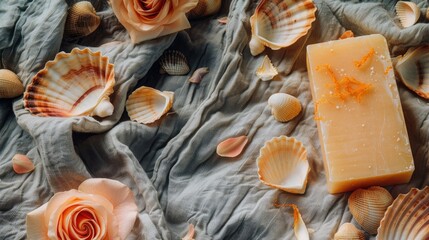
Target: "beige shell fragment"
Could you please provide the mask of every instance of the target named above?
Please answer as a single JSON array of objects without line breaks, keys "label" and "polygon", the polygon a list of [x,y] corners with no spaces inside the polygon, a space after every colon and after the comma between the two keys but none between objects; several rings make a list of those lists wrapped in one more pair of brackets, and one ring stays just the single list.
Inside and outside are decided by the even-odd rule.
[{"label": "beige shell fragment", "polygon": [[365,240],[365,236],[364,232],[358,229],[351,223],[345,223],[341,225],[338,230],[335,234],[334,236],[334,240]]},{"label": "beige shell fragment", "polygon": [[262,81],[266,81],[271,80],[277,75],[278,75],[278,71],[277,70],[273,65],[271,61],[267,55],[266,55],[263,60],[262,64],[258,68],[256,72],[256,74]]},{"label": "beige shell fragment", "polygon": [[244,135],[237,137],[229,138],[225,140],[218,144],[216,151],[219,156],[226,157],[230,157],[230,158],[238,156],[242,151],[246,145],[248,141],[248,137]]},{"label": "beige shell fragment", "polygon": [[12,98],[16,97],[20,95],[24,92],[24,87],[18,76],[13,72],[7,69],[0,69],[0,98]]},{"label": "beige shell fragment", "polygon": [[209,71],[208,67],[203,67],[201,68],[197,68],[199,69],[195,70],[191,77],[189,78],[189,82],[194,83],[200,83],[202,79]]},{"label": "beige shell fragment", "polygon": [[409,27],[415,24],[418,20],[420,16],[420,9],[414,2],[398,1],[395,6],[396,12],[402,26],[405,28]]},{"label": "beige shell fragment", "polygon": [[307,177],[310,170],[309,163],[307,159],[307,153],[305,148],[301,142],[292,137],[280,136],[281,137],[276,137],[266,142],[260,150],[259,156],[257,159],[258,171],[259,179],[265,184],[271,187],[277,188],[287,192],[301,194],[305,193],[307,182]]},{"label": "beige shell fragment", "polygon": [[18,174],[22,174],[30,172],[34,170],[35,168],[34,164],[33,163],[26,155],[20,154],[15,154],[15,155],[12,159],[12,166],[14,171]]},{"label": "beige shell fragment", "polygon": [[358,224],[367,232],[371,234],[376,234],[381,221],[388,207],[392,204],[393,200],[392,196],[386,189],[382,187],[375,186],[367,189],[358,189],[353,192],[349,197],[348,201],[348,205],[351,213]]},{"label": "beige shell fragment", "polygon": [[189,20],[190,19],[195,19],[215,14],[220,10],[222,0],[199,0],[197,5],[190,11],[186,14]]},{"label": "beige shell fragment", "polygon": [[268,100],[268,104],[271,108],[271,110],[272,114],[277,121],[282,122],[286,122],[291,120],[297,116],[298,116],[302,109],[300,101],[295,97],[291,95],[284,93],[276,93],[272,95],[271,95],[269,99]]},{"label": "beige shell fragment", "polygon": [[64,34],[69,37],[79,37],[86,36],[90,34],[96,30],[100,24],[101,20],[99,16],[97,15],[95,10],[91,2],[87,1],[81,1],[72,5],[68,11],[67,17],[64,30]]}]

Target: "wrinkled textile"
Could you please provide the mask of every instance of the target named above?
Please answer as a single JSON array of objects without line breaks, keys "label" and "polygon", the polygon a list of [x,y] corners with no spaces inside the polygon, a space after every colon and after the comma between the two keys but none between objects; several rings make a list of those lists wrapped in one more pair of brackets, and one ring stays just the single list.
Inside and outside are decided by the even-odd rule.
[{"label": "wrinkled textile", "polygon": [[[118,180],[133,189],[140,214],[128,239],[179,239],[185,235],[189,224],[195,224],[197,239],[294,239],[292,209],[274,207],[272,202],[293,203],[297,205],[310,232],[311,239],[331,239],[339,226],[345,222],[354,222],[347,206],[348,193],[331,195],[327,192],[325,175],[316,124],[313,118],[314,105],[311,97],[305,61],[305,45],[337,39],[347,28],[357,35],[380,33],[386,37],[393,56],[403,53],[407,48],[429,43],[429,23],[422,22],[405,29],[400,28],[394,12],[395,1],[351,1],[323,0],[315,1],[318,11],[310,33],[288,48],[275,51],[268,50],[256,57],[251,56],[248,46],[251,34],[249,19],[257,4],[256,0],[223,0],[221,12],[216,15],[191,22],[191,29],[135,45],[131,43],[128,34],[118,21],[106,1],[92,1],[102,20],[100,27],[89,36],[77,39],[63,39],[63,31],[69,2],[58,0],[2,0],[0,4],[0,67],[14,70],[25,84],[58,52],[87,47],[106,55],[115,66],[116,85],[111,100],[115,107],[113,115],[103,119],[87,117],[58,118],[33,116],[23,108],[22,97],[0,101],[0,235],[2,239],[25,239],[26,233],[25,218],[27,213],[47,202],[54,193],[75,188],[86,178],[100,177]],[[265,141],[280,135],[292,136],[303,142],[307,150],[311,169],[305,195],[290,194],[270,188],[258,180],[256,159]],[[410,183],[387,187],[394,197],[415,187],[421,188],[429,183],[427,164],[429,145],[429,108],[427,100],[422,99],[399,83],[398,85],[416,168]],[[136,88],[143,85],[174,92],[174,103],[172,111],[155,124],[145,125],[130,121],[125,108],[126,97]],[[279,91],[298,97],[303,107],[302,113],[289,123],[280,123],[274,120],[267,105],[268,96]],[[157,60],[167,48],[181,50],[188,58],[191,71],[187,76],[160,75]],[[219,157],[215,152],[217,144],[224,139],[245,134],[250,140],[242,155],[229,159]],[[280,72],[278,80],[266,82],[258,80],[255,72],[266,53]],[[27,154],[37,166],[32,173],[20,175],[13,173],[11,160],[15,153]],[[207,67],[211,70],[198,85],[186,81],[198,67]],[[219,23],[216,18],[228,16],[229,22],[225,25]],[[428,1],[416,1],[424,11],[428,6]]]}]

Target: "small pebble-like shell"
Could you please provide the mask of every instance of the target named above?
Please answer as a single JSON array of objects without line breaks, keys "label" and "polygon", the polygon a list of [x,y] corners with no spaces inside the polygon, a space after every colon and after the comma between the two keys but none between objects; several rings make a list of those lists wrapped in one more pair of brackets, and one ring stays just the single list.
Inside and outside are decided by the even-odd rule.
[{"label": "small pebble-like shell", "polygon": [[284,93],[278,93],[271,95],[269,99],[268,100],[268,104],[271,108],[271,111],[275,119],[280,122],[286,122],[291,120],[297,116],[298,116],[302,109],[300,101],[295,97],[291,95]]},{"label": "small pebble-like shell", "polygon": [[24,90],[24,87],[18,76],[13,72],[7,69],[0,69],[0,98],[13,98],[18,96],[22,94]]},{"label": "small pebble-like shell", "polygon": [[366,189],[358,189],[353,192],[349,197],[348,202],[349,209],[354,218],[359,225],[367,232],[371,234],[376,234],[381,221],[387,209],[392,203],[393,199],[390,193],[385,189],[381,187],[376,186]]},{"label": "small pebble-like shell", "polygon": [[274,67],[271,61],[267,55],[266,55],[263,60],[262,64],[258,68],[256,72],[256,75],[263,81],[265,81],[272,80],[278,73],[277,69]]},{"label": "small pebble-like shell", "polygon": [[396,8],[396,12],[402,26],[405,28],[409,27],[415,24],[418,20],[420,16],[420,8],[413,2],[398,1],[395,7]]},{"label": "small pebble-like shell", "polygon": [[15,154],[15,155],[12,159],[12,166],[14,171],[18,174],[22,174],[30,172],[34,170],[35,168],[34,164],[33,163],[26,155],[20,154]]},{"label": "small pebble-like shell", "polygon": [[186,14],[189,20],[190,19],[195,19],[215,14],[220,10],[222,0],[199,0],[197,6],[195,7],[190,11]]},{"label": "small pebble-like shell", "polygon": [[307,177],[310,170],[309,164],[307,158],[307,153],[305,148],[301,142],[291,137],[281,136],[273,138],[265,143],[264,146],[260,149],[260,153],[257,159],[258,171],[259,179],[265,184],[272,187],[280,189],[287,192],[302,194],[305,193],[307,182]]},{"label": "small pebble-like shell", "polygon": [[248,140],[247,136],[243,135],[245,136],[241,136],[227,139],[218,144],[216,151],[219,156],[226,157],[235,157],[239,155],[247,144]]},{"label": "small pebble-like shell", "polygon": [[186,75],[190,70],[187,60],[184,54],[178,51],[174,50],[168,50],[161,56],[160,63],[161,71],[165,72],[170,75]]},{"label": "small pebble-like shell", "polygon": [[64,30],[64,34],[69,37],[81,37],[89,35],[97,29],[100,23],[100,18],[97,14],[91,2],[85,1],[81,1],[72,5],[68,11],[68,13]]},{"label": "small pebble-like shell", "polygon": [[199,69],[195,70],[191,77],[189,78],[189,82],[194,83],[200,83],[203,77],[208,73],[209,73],[209,69],[207,67],[203,67],[201,68],[197,68]]},{"label": "small pebble-like shell", "polygon": [[345,223],[341,225],[338,230],[335,234],[334,236],[334,240],[365,240],[365,236],[364,232],[358,229],[351,223]]}]

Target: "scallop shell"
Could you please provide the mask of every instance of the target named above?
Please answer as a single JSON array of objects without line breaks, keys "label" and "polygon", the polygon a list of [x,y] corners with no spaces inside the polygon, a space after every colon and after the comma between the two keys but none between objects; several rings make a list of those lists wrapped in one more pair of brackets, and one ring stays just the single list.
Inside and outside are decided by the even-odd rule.
[{"label": "scallop shell", "polygon": [[97,14],[91,2],[86,1],[82,1],[76,3],[72,5],[68,11],[68,13],[64,30],[64,34],[69,37],[80,37],[89,35],[97,29],[101,22],[100,18]]},{"label": "scallop shell", "polygon": [[263,147],[260,149],[260,153],[257,159],[258,171],[259,179],[265,184],[272,187],[280,189],[287,192],[303,194],[305,192],[307,181],[307,176],[310,170],[309,164],[307,158],[307,154],[306,150],[301,142],[291,137],[281,136],[273,138],[265,143]]},{"label": "scallop shell", "polygon": [[296,42],[301,37],[306,35],[311,27],[312,22],[316,20],[316,8],[312,0],[304,0],[300,1],[292,0],[285,0],[281,1],[275,0],[262,0],[258,5],[254,13],[250,19],[252,34],[251,40],[249,44],[251,54],[255,56],[262,52],[266,46],[274,50],[275,50],[289,46]]},{"label": "scallop shell", "polygon": [[14,171],[18,174],[22,174],[30,172],[34,170],[35,168],[34,164],[33,163],[26,155],[20,154],[15,154],[15,155],[12,159],[12,166]]},{"label": "scallop shell", "polygon": [[0,69],[0,98],[13,98],[18,96],[22,94],[24,90],[24,87],[18,76],[13,72],[7,69]]},{"label": "scallop shell", "polygon": [[300,101],[295,97],[291,95],[284,93],[276,93],[272,95],[271,95],[269,99],[268,100],[268,104],[271,108],[271,111],[275,119],[280,122],[286,122],[291,120],[297,116],[298,116],[302,109]]},{"label": "scallop shell", "polygon": [[220,10],[222,0],[199,0],[197,5],[190,11],[187,14],[188,19],[195,19],[215,14]]},{"label": "scallop shell", "polygon": [[392,203],[393,199],[390,193],[385,189],[381,187],[376,186],[366,189],[358,189],[353,192],[350,196],[348,200],[348,205],[351,213],[358,224],[367,232],[371,234],[376,234],[378,228],[386,210]]},{"label": "scallop shell", "polygon": [[337,232],[336,232],[334,236],[334,240],[365,240],[365,236],[364,232],[357,229],[353,224],[349,223],[343,223],[345,224],[341,225]]},{"label": "scallop shell", "polygon": [[209,71],[208,67],[203,67],[201,68],[197,68],[199,69],[195,70],[191,77],[189,78],[189,82],[194,83],[200,83],[202,79]]},{"label": "scallop shell", "polygon": [[398,1],[395,7],[397,15],[400,21],[401,25],[405,28],[409,27],[415,24],[418,20],[420,16],[420,9],[416,4],[412,2]]},{"label": "scallop shell", "polygon": [[225,140],[218,144],[216,151],[219,156],[226,157],[235,157],[239,155],[241,153],[248,141],[248,140],[247,136],[238,136],[240,137],[229,138]]},{"label": "scallop shell", "polygon": [[161,56],[160,63],[161,71],[165,72],[170,75],[186,75],[190,70],[187,60],[184,54],[178,51],[174,50],[169,50],[165,52],[164,53],[162,57]]},{"label": "scallop shell", "polygon": [[174,94],[173,92],[165,91],[162,92],[158,90],[149,87],[143,86],[134,91],[129,97],[126,103],[126,109],[131,120],[136,121],[140,123],[147,124],[152,123],[161,118],[161,116],[168,112],[171,108],[173,104],[173,98]]},{"label": "scallop shell", "polygon": [[56,116],[60,117],[83,116],[94,116],[105,117],[111,115],[114,107],[109,100],[109,96],[114,90],[115,79],[114,76],[114,65],[108,62],[108,57],[102,56],[100,52],[93,53],[87,48],[82,50],[75,48],[69,53],[60,52],[56,56],[54,60],[46,63],[45,68],[41,70],[35,75],[25,90],[23,102],[25,108],[33,114],[39,116]]},{"label": "scallop shell", "polygon": [[395,69],[404,85],[415,92],[420,96],[424,98],[429,99],[429,46],[422,46],[415,49],[410,49],[401,57],[400,57],[395,66]]},{"label": "scallop shell", "polygon": [[377,239],[382,240],[411,239],[429,239],[429,188],[427,185],[424,189],[420,190],[413,188],[406,194],[401,194],[394,200],[392,205],[387,210],[381,222],[378,232]]},{"label": "scallop shell", "polygon": [[272,80],[278,73],[277,69],[274,67],[271,61],[267,55],[264,58],[262,63],[261,66],[257,68],[256,74],[261,80],[265,81]]}]

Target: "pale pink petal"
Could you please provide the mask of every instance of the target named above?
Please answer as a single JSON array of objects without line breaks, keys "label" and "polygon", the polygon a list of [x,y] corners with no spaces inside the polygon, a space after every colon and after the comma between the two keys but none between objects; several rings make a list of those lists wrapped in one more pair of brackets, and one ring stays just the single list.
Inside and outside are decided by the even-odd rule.
[{"label": "pale pink petal", "polygon": [[235,157],[237,156],[241,153],[248,141],[248,140],[247,136],[240,136],[238,137],[230,138],[225,140],[218,144],[217,149],[217,151],[216,149],[218,155],[224,157]]},{"label": "pale pink petal", "polygon": [[223,17],[217,19],[220,24],[227,24],[229,20],[227,16]]},{"label": "pale pink petal", "polygon": [[46,203],[38,208],[28,213],[26,217],[27,235],[27,239],[30,240],[47,240],[49,239],[47,235],[48,230],[47,229],[47,225],[45,225],[45,213],[44,215],[47,205]]},{"label": "pale pink petal", "polygon": [[12,158],[12,162],[13,170],[18,174],[22,174],[30,172],[34,170],[35,168],[34,164],[33,163],[26,155],[21,154],[17,154]]},{"label": "pale pink petal", "polygon": [[294,233],[297,240],[309,240],[309,232],[302,218],[298,208],[295,204],[284,204],[274,203],[274,206],[277,207],[281,208],[284,207],[290,207],[293,209],[294,217]]},{"label": "pale pink petal", "polygon": [[189,224],[189,226],[188,233],[181,239],[184,240],[194,240],[195,229],[193,224]]}]

